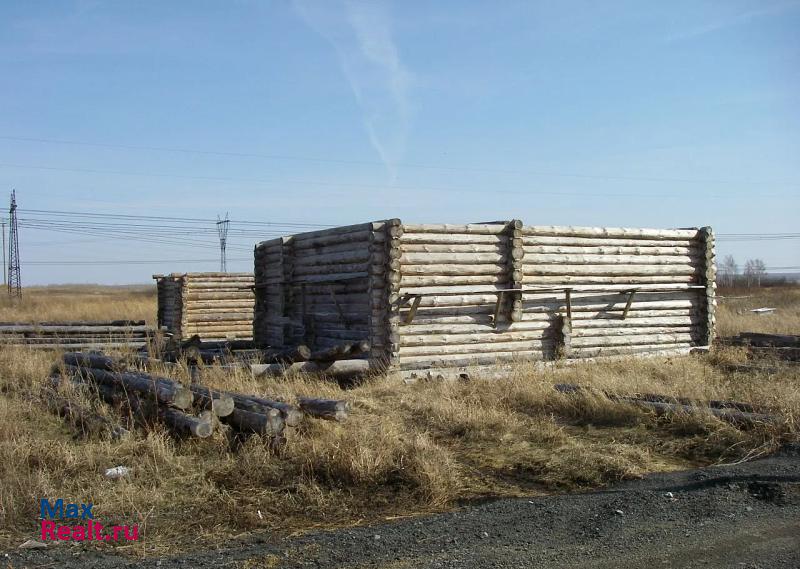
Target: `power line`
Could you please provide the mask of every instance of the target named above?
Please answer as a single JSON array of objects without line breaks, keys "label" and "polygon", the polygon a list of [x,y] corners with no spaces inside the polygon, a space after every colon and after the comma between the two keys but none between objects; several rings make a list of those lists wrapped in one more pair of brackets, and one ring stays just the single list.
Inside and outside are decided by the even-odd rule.
[{"label": "power line", "polygon": [[228,230],[230,221],[227,212],[224,220],[218,217],[216,224],[216,226],[219,238],[220,254],[220,272],[227,273],[226,254],[226,250]]}]

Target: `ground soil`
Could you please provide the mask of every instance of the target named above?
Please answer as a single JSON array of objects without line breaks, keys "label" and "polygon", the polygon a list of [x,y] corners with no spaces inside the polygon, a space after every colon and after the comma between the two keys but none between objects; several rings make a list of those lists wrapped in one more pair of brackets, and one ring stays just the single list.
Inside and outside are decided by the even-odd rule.
[{"label": "ground soil", "polygon": [[656,474],[599,491],[503,500],[466,505],[450,513],[398,520],[384,524],[310,533],[299,536],[251,536],[236,542],[221,543],[219,549],[166,558],[139,558],[64,545],[41,550],[14,550],[3,554],[7,567],[168,567],[382,567],[403,568],[544,567],[551,568],[728,567],[740,569],[800,567],[800,448],[793,445],[768,458],[745,463],[681,472]]}]

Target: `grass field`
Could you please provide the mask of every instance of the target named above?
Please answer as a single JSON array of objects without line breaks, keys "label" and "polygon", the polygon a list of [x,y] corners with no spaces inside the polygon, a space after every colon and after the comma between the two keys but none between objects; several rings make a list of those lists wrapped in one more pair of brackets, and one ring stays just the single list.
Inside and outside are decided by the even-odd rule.
[{"label": "grass field", "polygon": [[[252,439],[234,453],[222,433],[204,441],[179,441],[156,429],[122,442],[75,438],[62,420],[44,411],[34,397],[58,355],[18,349],[0,349],[0,547],[12,547],[37,534],[38,500],[43,497],[93,503],[104,523],[139,523],[145,539],[122,549],[136,555],[191,548],[258,530],[290,532],[319,527],[349,525],[452,508],[472,500],[595,487],[652,472],[742,460],[770,452],[786,440],[797,440],[800,426],[800,367],[775,363],[777,370],[730,373],[727,365],[746,361],[742,349],[729,348],[703,356],[633,359],[543,367],[520,365],[505,379],[404,384],[376,378],[345,392],[329,383],[302,377],[289,380],[257,380],[242,372],[233,373],[210,367],[203,370],[204,382],[238,391],[293,399],[300,394],[344,398],[354,406],[350,419],[344,424],[312,421],[293,431],[281,456],[270,453],[263,439]],[[2,304],[3,321],[76,319],[153,318],[156,298],[150,290],[98,288],[53,288],[32,290],[19,305]],[[636,407],[614,403],[594,390],[571,396],[553,391],[554,382],[578,383],[621,394],[646,392],[703,399],[734,399],[764,406],[783,417],[779,424],[740,430],[705,414],[660,417]],[[740,307],[723,301],[719,309],[719,326],[727,335],[745,329],[799,334],[800,294],[790,289],[751,300],[757,305],[781,305],[775,317],[739,314]],[[134,467],[133,477],[113,482],[103,476],[104,469],[120,465]]]}]

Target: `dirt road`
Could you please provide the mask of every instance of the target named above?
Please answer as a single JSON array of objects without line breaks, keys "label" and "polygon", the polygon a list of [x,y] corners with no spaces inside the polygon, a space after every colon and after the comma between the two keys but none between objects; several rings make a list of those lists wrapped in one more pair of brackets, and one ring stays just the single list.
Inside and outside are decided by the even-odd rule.
[{"label": "dirt road", "polygon": [[79,553],[68,547],[8,552],[7,560],[12,568],[45,566],[110,568],[115,567],[309,567],[490,568],[544,567],[551,568],[729,567],[739,569],[800,568],[800,449],[793,447],[769,458],[733,466],[724,466],[680,473],[661,474],[596,492],[498,501],[466,507],[454,512],[375,526],[315,533],[295,538],[266,537],[235,544],[227,543],[226,548],[178,557],[139,561],[91,552]]}]

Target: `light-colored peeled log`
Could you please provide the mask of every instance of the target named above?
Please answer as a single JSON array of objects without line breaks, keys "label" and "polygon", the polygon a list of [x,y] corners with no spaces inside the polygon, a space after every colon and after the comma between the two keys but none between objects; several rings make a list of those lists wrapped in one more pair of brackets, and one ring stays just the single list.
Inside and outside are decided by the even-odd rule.
[{"label": "light-colored peeled log", "polygon": [[574,237],[593,238],[637,239],[656,240],[670,240],[693,239],[697,237],[698,229],[653,229],[631,228],[557,226],[524,226],[522,229],[523,235],[530,236]]},{"label": "light-colored peeled log", "polygon": [[696,275],[698,267],[687,265],[660,265],[656,266],[642,265],[627,265],[623,266],[609,265],[581,265],[577,264],[543,265],[534,264],[527,266],[525,271],[526,275],[536,276],[540,275],[547,276],[560,276],[564,275],[579,276],[614,276],[665,275]]},{"label": "light-colored peeled log", "polygon": [[587,347],[573,347],[570,354],[569,358],[588,358],[608,356],[616,356],[632,354],[670,352],[681,350],[683,354],[689,347],[686,342],[671,344],[653,344],[647,345],[643,344],[623,346]]},{"label": "light-colored peeled log", "polygon": [[612,346],[645,345],[691,343],[693,339],[691,333],[674,333],[670,334],[641,334],[626,336],[613,336],[609,335],[593,336],[573,337],[573,347],[593,347]]},{"label": "light-colored peeled log", "polygon": [[651,266],[672,265],[695,267],[700,263],[700,258],[696,256],[665,255],[661,256],[643,255],[606,255],[584,254],[544,254],[526,253],[525,262],[536,264],[583,265],[647,265]]},{"label": "light-colored peeled log", "polygon": [[698,241],[687,239],[663,240],[632,239],[626,238],[609,238],[554,236],[548,236],[540,235],[536,236],[526,235],[523,238],[523,247],[536,246],[578,246],[582,247],[605,246],[636,247],[694,247],[698,245]]},{"label": "light-colored peeled log", "polygon": [[463,234],[431,233],[413,233],[405,232],[400,240],[402,245],[411,244],[489,244],[502,245],[507,242],[508,237],[503,235],[487,235],[475,234],[471,235]]},{"label": "light-colored peeled log", "polygon": [[457,354],[426,355],[420,356],[400,356],[398,367],[401,371],[412,370],[420,370],[425,372],[429,369],[434,372],[436,368],[467,367],[482,365],[494,365],[504,363],[542,360],[544,356],[542,352],[528,352],[511,351],[507,352],[496,352],[487,354],[475,353],[471,355]]},{"label": "light-colored peeled log", "polygon": [[687,247],[670,247],[652,246],[648,247],[630,246],[608,246],[599,244],[595,246],[539,245],[524,245],[523,249],[526,255],[598,255],[605,256],[609,255],[630,256],[673,256],[696,257],[701,255],[702,250],[698,246]]},{"label": "light-colored peeled log", "polygon": [[404,224],[403,226],[405,231],[404,236],[410,233],[421,233],[473,235],[501,235],[506,229],[506,223],[499,223],[497,224],[468,224],[464,225],[450,224]]},{"label": "light-colored peeled log", "polygon": [[415,346],[401,347],[399,352],[400,356],[437,355],[506,352],[537,352],[542,350],[543,348],[552,347],[553,343],[551,340],[526,340],[524,341],[513,341],[476,344],[469,343],[438,346]]},{"label": "light-colored peeled log", "polygon": [[440,334],[431,333],[415,334],[407,334],[404,328],[400,338],[400,348],[423,346],[460,346],[472,344],[482,344],[503,343],[532,340],[536,342],[555,335],[555,329],[542,328],[534,330],[504,330],[496,332],[479,331],[475,330],[471,333],[463,334],[452,334],[448,333]]},{"label": "light-colored peeled log", "polygon": [[634,285],[626,288],[637,288],[641,285],[652,283],[693,284],[697,284],[699,279],[697,275],[657,275],[615,276],[571,275],[550,276],[536,275],[525,275],[524,281],[525,285],[557,285],[561,287],[571,287],[579,285],[595,285]]},{"label": "light-colored peeled log", "polygon": [[506,270],[506,264],[457,265],[442,264],[438,265],[403,265],[401,271],[404,276],[407,275],[432,276],[451,275],[455,276],[464,275],[497,275],[504,274]]},{"label": "light-colored peeled log", "polygon": [[423,253],[421,252],[434,253],[492,253],[500,255],[504,253],[505,249],[500,243],[492,244],[466,243],[462,244],[458,243],[450,244],[424,244],[402,243],[398,249],[403,253]]},{"label": "light-colored peeled log", "polygon": [[488,286],[499,284],[508,283],[511,277],[506,273],[493,273],[495,274],[483,275],[449,276],[441,276],[431,275],[425,276],[401,275],[399,285],[403,288],[416,288],[434,286],[440,287],[450,285],[454,286],[471,285],[484,285]]},{"label": "light-colored peeled log", "polygon": [[500,253],[425,253],[405,253],[401,255],[400,260],[403,271],[406,265],[412,265],[416,264],[425,265],[437,265],[460,264],[468,265],[477,264],[496,264],[505,263],[507,259],[507,255]]},{"label": "light-colored peeled log", "polygon": [[288,366],[281,364],[255,364],[251,366],[252,373],[256,376],[264,375],[269,376],[279,376],[290,375],[296,373],[305,373],[324,374],[331,377],[352,377],[366,373],[369,369],[369,361],[360,359],[358,360],[337,360],[329,364],[309,361],[295,363]]}]

